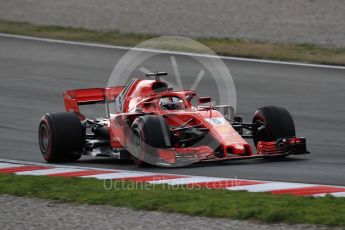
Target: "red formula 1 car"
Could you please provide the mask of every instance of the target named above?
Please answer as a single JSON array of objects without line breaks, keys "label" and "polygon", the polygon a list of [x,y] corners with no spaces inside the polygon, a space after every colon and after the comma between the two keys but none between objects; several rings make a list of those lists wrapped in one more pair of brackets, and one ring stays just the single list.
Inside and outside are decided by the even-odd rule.
[{"label": "red formula 1 car", "polygon": [[[255,112],[252,123],[243,123],[241,117],[235,117],[233,107],[227,105],[217,106],[211,106],[211,97],[203,97],[197,98],[195,92],[190,90],[174,91],[160,77],[168,74],[164,72],[147,73],[148,80],[134,79],[124,86],[69,90],[64,93],[66,112],[56,113],[48,113],[43,116],[39,125],[39,146],[44,159],[50,162],[73,161],[78,160],[82,155],[105,156],[121,159],[132,159],[136,165],[143,166],[148,164],[166,166],[179,166],[202,161],[218,161],[240,159],[274,157],[281,157],[293,154],[307,154],[306,138],[296,137],[293,119],[287,110],[281,107],[272,106],[262,107]],[[80,113],[79,105],[105,103],[107,118],[95,120],[87,119]],[[253,139],[256,151],[250,145],[244,138]],[[243,130],[247,131],[245,136]]]}]

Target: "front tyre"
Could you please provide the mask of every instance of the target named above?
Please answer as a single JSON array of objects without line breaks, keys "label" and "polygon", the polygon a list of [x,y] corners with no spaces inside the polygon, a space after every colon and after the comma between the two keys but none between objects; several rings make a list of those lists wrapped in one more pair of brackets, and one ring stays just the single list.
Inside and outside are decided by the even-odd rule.
[{"label": "front tyre", "polygon": [[290,114],[285,108],[276,106],[266,106],[258,109],[255,113],[253,119],[254,128],[253,131],[253,139],[256,147],[259,141],[275,141],[280,138],[284,138],[295,137],[295,127],[292,116]]},{"label": "front tyre", "polygon": [[39,146],[43,157],[46,161],[51,162],[68,162],[77,160],[81,157],[84,145],[84,130],[80,121],[78,117],[75,113],[67,112],[62,112],[60,113],[48,113],[44,115],[41,119],[39,126],[38,135]]},{"label": "front tyre", "polygon": [[147,115],[136,118],[131,127],[130,138],[130,150],[133,161],[138,167],[144,167],[148,165],[154,165],[158,162],[159,158],[157,148],[168,148],[172,146],[172,140],[170,130],[164,118],[160,116],[150,115]]}]

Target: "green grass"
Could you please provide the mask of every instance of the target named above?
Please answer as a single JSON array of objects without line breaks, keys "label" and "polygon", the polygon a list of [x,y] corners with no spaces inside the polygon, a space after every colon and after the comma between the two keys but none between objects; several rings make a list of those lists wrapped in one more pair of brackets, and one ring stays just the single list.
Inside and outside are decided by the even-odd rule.
[{"label": "green grass", "polygon": [[[226,38],[222,39],[214,38],[200,38],[196,40],[206,45],[218,54],[223,55],[254,58],[279,60],[296,61],[313,63],[328,64],[345,65],[345,48],[341,48],[323,47],[311,44],[297,44],[275,43],[266,43],[246,40],[244,39],[234,39]],[[0,32],[5,33],[16,34],[59,39],[78,41],[83,41],[112,44],[131,47],[148,39],[155,37],[155,35],[121,33],[118,31],[96,31],[80,28],[76,28],[56,26],[48,26],[36,25],[23,22],[15,22],[0,20]],[[160,49],[176,50],[178,47],[164,46]],[[186,51],[192,51],[187,49]]]},{"label": "green grass", "polygon": [[[345,226],[345,199],[341,198],[335,198],[330,196],[323,198],[301,197],[286,195],[273,195],[266,193],[250,193],[242,191],[234,191],[199,189],[191,190],[184,187],[173,187],[165,185],[151,185],[147,184],[117,181],[116,186],[109,190],[104,189],[104,181],[94,179],[46,177],[44,176],[21,176],[9,174],[0,174],[0,194],[8,194],[18,196],[43,198],[61,202],[73,202],[86,204],[103,205],[124,206],[136,209],[170,212],[201,216],[240,219],[245,219],[258,220],[264,222],[307,223],[314,224],[340,226]],[[110,182],[108,179],[105,186],[110,187]],[[136,184],[138,189],[130,189]]]}]

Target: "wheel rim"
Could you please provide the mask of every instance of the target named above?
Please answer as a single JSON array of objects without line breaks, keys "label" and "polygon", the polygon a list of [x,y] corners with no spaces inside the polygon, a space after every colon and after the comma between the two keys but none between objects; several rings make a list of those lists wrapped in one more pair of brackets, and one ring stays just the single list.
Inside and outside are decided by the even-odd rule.
[{"label": "wheel rim", "polygon": [[[267,138],[267,134],[266,127],[262,130],[256,130],[256,134],[257,132],[258,137],[260,137],[260,139],[265,139]],[[258,128],[263,124],[265,127],[266,125],[266,124],[264,120],[263,119],[260,119],[256,120],[255,124]]]},{"label": "wheel rim", "polygon": [[47,152],[49,145],[49,133],[48,129],[46,125],[42,125],[40,128],[40,147],[42,151],[43,152]]},{"label": "wheel rim", "polygon": [[[253,131],[253,140],[256,147],[257,147],[258,141],[267,140],[269,134],[268,133],[267,127],[267,123],[264,117],[260,114],[256,114],[256,117],[253,122],[254,123],[256,128]],[[257,129],[260,124],[264,124],[265,127],[264,130],[261,131],[257,130]]]},{"label": "wheel rim", "polygon": [[140,134],[137,130],[133,130],[133,139],[135,140],[132,140],[133,148],[133,150],[132,150],[134,154],[133,154],[136,159],[140,161],[144,160],[143,159],[142,142]]}]

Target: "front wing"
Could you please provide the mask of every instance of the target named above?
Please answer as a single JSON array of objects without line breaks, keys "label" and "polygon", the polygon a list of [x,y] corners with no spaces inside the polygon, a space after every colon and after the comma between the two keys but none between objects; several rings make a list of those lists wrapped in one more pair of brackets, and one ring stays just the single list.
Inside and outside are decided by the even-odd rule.
[{"label": "front wing", "polygon": [[215,153],[214,149],[207,146],[190,147],[184,148],[180,148],[158,149],[159,159],[162,162],[170,164],[183,164],[200,162],[237,160],[246,159],[258,158],[281,157],[291,155],[298,155],[311,153],[306,149],[306,139],[301,137],[295,138],[282,138],[275,141],[259,141],[257,144],[257,153],[250,155],[243,155],[227,154],[226,156],[220,157]]}]

